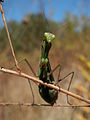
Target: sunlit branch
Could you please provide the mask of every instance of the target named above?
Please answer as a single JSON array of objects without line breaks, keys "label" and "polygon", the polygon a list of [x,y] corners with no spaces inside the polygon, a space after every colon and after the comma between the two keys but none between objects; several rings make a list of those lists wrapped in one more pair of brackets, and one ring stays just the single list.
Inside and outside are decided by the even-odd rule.
[{"label": "sunlit branch", "polygon": [[66,90],[52,84],[49,84],[45,83],[42,81],[34,77],[28,75],[22,72],[20,74],[16,71],[11,70],[3,68],[0,68],[0,71],[5,73],[12,74],[16,76],[22,77],[28,79],[33,80],[31,81],[36,82],[43,85],[47,86],[56,90],[63,93],[68,95],[72,97],[87,103],[90,104],[90,100],[84,98],[80,96]]},{"label": "sunlit branch", "polygon": [[10,46],[12,54],[14,59],[15,65],[18,71],[20,71],[20,68],[19,68],[17,60],[15,54],[12,44],[10,35],[7,25],[4,14],[3,9],[1,4],[0,2],[0,7],[2,16],[3,18],[4,24],[8,38],[8,39]]},{"label": "sunlit branch", "polygon": [[[5,102],[7,103],[0,102],[0,107],[3,106],[21,106],[26,107],[24,106],[28,107],[32,106],[37,107],[43,107],[47,106],[48,107],[52,107],[50,104],[35,104],[27,103],[23,102],[25,103],[21,102],[23,103],[16,102],[10,103],[12,102]],[[65,104],[67,105],[54,105],[53,107],[90,107],[90,105],[85,104],[87,105],[69,105]]]}]

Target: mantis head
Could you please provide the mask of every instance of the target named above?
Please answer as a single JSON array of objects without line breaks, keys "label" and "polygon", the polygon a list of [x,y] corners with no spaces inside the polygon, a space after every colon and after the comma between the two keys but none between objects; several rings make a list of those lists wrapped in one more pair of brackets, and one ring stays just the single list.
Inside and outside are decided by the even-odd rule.
[{"label": "mantis head", "polygon": [[51,33],[45,32],[44,34],[45,40],[49,43],[53,43],[51,42],[55,39],[55,35]]}]

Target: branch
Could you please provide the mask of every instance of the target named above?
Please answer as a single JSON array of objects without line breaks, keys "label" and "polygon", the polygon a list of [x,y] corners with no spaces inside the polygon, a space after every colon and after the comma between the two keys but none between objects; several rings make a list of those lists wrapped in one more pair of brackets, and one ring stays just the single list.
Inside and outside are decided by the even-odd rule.
[{"label": "branch", "polygon": [[[45,106],[52,107],[52,106],[49,104],[38,104],[24,103],[18,103],[20,102],[15,103],[5,102],[7,103],[0,102],[0,107],[3,106],[25,106],[29,107],[32,106],[45,107]],[[86,107],[90,107],[90,105],[69,105],[65,104],[67,105],[54,105],[53,107]]]},{"label": "branch", "polygon": [[3,9],[1,4],[0,2],[0,7],[3,20],[6,31],[8,39],[8,41],[10,45],[11,51],[14,59],[15,65],[18,71],[20,71],[20,68],[19,68],[17,60],[15,54],[11,40],[10,34],[8,29],[7,25],[4,14]]},{"label": "branch", "polygon": [[90,104],[90,100],[84,98],[80,96],[66,90],[52,84],[49,84],[45,83],[42,81],[34,77],[28,75],[24,73],[23,72],[19,73],[16,71],[11,70],[3,68],[0,68],[0,71],[5,73],[12,74],[16,76],[22,77],[28,79],[32,80],[33,82],[37,82],[38,83],[46,86],[54,89],[58,91],[68,95],[82,101],[87,103]]}]

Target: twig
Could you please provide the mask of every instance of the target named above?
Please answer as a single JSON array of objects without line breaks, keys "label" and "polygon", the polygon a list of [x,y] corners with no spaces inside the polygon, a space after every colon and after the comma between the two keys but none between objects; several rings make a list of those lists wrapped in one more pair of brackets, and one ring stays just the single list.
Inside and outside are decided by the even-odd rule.
[{"label": "twig", "polygon": [[16,102],[18,103],[14,102],[16,103],[6,102],[7,103],[0,102],[0,107],[3,106],[27,106],[28,107],[33,106],[46,107],[44,106],[53,107],[90,107],[90,105],[85,104],[87,105],[66,105],[68,104],[64,105],[56,105],[52,106],[49,104],[38,104],[24,103],[20,103]]},{"label": "twig", "polygon": [[0,68],[0,71],[5,73],[12,74],[16,76],[22,77],[28,79],[33,80],[31,81],[36,82],[43,85],[47,86],[56,90],[63,93],[75,98],[82,101],[87,103],[90,104],[90,100],[84,98],[80,96],[66,90],[54,85],[45,83],[42,81],[34,77],[28,75],[22,72],[21,73],[20,75],[17,71],[15,71],[3,68]]},{"label": "twig", "polygon": [[17,60],[15,54],[12,44],[10,36],[7,25],[4,14],[3,9],[1,3],[0,4],[1,13],[2,15],[5,27],[7,33],[8,39],[10,46],[12,54],[14,59],[15,65],[18,71],[20,71],[20,68],[19,68]]}]

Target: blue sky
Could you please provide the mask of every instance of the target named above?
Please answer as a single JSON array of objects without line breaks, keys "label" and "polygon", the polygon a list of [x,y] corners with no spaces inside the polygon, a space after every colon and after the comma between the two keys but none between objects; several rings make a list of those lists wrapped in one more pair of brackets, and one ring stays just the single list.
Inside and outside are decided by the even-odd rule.
[{"label": "blue sky", "polygon": [[[4,0],[3,7],[6,19],[7,20],[15,20],[19,22],[23,19],[24,16],[30,13],[37,13],[41,10],[40,7],[40,1],[43,3],[44,3],[44,13],[46,17],[52,19],[56,21],[62,21],[64,18],[66,13],[69,11],[73,14],[76,15],[80,16],[80,15],[84,14],[88,16],[90,16],[90,4],[89,0],[9,0]],[[1,21],[1,17],[0,17],[0,21]],[[1,13],[0,15],[1,16]],[[1,22],[0,23],[1,25]]]}]

